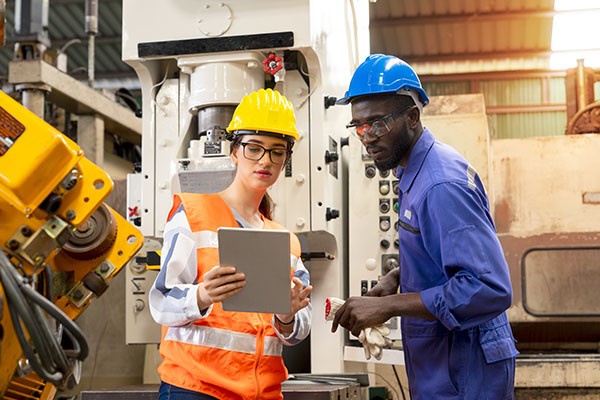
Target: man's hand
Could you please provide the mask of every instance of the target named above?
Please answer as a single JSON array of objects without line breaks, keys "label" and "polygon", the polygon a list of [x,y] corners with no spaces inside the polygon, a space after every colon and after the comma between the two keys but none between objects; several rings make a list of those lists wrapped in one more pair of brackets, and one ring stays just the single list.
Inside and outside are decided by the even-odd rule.
[{"label": "man's hand", "polygon": [[384,297],[360,296],[362,297],[350,297],[336,312],[331,331],[336,332],[338,325],[340,325],[353,333],[352,334],[358,337],[361,331],[366,328],[383,324],[392,316],[387,313],[388,306],[391,299]]},{"label": "man's hand", "polygon": [[395,268],[382,277],[376,286],[375,286],[364,295],[369,296],[379,297],[391,295],[397,293],[399,286],[399,268]]}]

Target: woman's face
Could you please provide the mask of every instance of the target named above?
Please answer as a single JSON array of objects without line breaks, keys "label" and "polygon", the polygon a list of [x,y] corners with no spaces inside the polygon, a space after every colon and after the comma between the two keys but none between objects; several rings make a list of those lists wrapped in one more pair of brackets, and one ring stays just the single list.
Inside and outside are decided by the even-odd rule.
[{"label": "woman's face", "polygon": [[232,160],[237,166],[236,178],[241,179],[248,187],[265,190],[276,182],[283,168],[288,157],[288,141],[284,139],[262,135],[243,135],[237,147],[232,153]]}]

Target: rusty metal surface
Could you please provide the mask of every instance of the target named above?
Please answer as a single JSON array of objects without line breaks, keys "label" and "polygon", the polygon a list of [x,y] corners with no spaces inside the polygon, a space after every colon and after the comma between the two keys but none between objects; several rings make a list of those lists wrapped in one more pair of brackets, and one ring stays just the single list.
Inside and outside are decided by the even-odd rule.
[{"label": "rusty metal surface", "polygon": [[[592,343],[600,341],[600,301],[588,284],[600,280],[600,269],[597,265],[600,261],[593,257],[600,248],[600,232],[558,233],[521,237],[503,234],[499,236],[510,271],[513,288],[513,305],[508,312],[515,336],[521,345],[525,342],[588,342]],[[535,281],[536,276],[524,267],[528,253],[530,257],[536,251],[556,251],[558,248],[577,258],[577,254],[584,256],[578,261],[567,259],[547,260],[550,271],[546,271],[538,277],[540,281]],[[533,312],[529,304],[534,304],[539,309],[545,307],[555,313],[548,312],[544,315]],[[565,302],[580,311],[572,313],[565,312]],[[540,272],[544,266],[541,258],[532,270]],[[569,270],[571,262],[580,266]],[[549,275],[555,282],[544,281]],[[587,263],[593,263],[597,268],[589,268]],[[583,271],[587,271],[585,276],[579,275]],[[545,302],[552,302],[548,305],[541,305]],[[556,282],[562,278],[566,282]],[[577,287],[577,281],[582,286]],[[556,289],[562,287],[562,291]]]},{"label": "rusty metal surface", "polygon": [[[527,356],[518,356],[516,364],[515,384],[516,392],[520,389],[527,389],[521,392],[523,396],[527,395],[535,397],[521,397],[534,399],[541,398],[547,399],[552,398],[582,399],[586,397],[575,397],[594,393],[597,397],[600,393],[600,355],[596,354],[585,355],[581,354],[556,354],[546,355],[539,354]],[[571,397],[538,397],[542,394],[556,396],[573,396]]]},{"label": "rusty metal surface", "polygon": [[[349,400],[361,400],[360,384],[356,383],[323,383],[303,381],[301,382],[285,382],[281,385],[285,400],[336,400],[340,399]],[[81,400],[158,400],[158,385],[137,385],[123,388],[111,389],[102,389],[82,391],[80,395]]]},{"label": "rusty metal surface", "polygon": [[555,388],[551,389],[539,388],[517,388],[515,391],[515,400],[596,400],[600,398],[600,390],[587,388],[561,388],[557,389]]},{"label": "rusty metal surface", "polygon": [[80,396],[81,400],[158,400],[158,391],[159,385],[137,385],[135,386],[130,386],[125,388],[107,389],[100,389],[81,391]]},{"label": "rusty metal surface", "polygon": [[578,111],[569,122],[567,126],[566,134],[600,133],[600,102],[595,102]]}]

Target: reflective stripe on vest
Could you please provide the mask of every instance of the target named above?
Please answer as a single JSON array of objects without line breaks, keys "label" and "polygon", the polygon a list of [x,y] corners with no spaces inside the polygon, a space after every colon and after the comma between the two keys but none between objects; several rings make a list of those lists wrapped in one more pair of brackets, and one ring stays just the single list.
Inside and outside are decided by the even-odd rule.
[{"label": "reflective stripe on vest", "polygon": [[[165,340],[173,341],[195,345],[201,344],[203,346],[230,351],[252,354],[256,354],[256,335],[237,332],[199,325],[189,325],[181,327],[169,327],[165,336]],[[283,345],[277,337],[265,336],[264,355],[269,356],[282,356]]]},{"label": "reflective stripe on vest", "polygon": [[202,230],[204,231],[192,232],[196,242],[196,249],[209,248],[218,248],[218,239],[217,232],[212,231],[208,230]]}]

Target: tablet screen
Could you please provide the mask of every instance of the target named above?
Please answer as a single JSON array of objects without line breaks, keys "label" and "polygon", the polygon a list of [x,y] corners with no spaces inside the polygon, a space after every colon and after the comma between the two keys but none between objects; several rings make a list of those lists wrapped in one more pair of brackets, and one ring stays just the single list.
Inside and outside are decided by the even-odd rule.
[{"label": "tablet screen", "polygon": [[233,228],[222,227],[217,230],[219,246],[219,264],[236,266],[238,271],[246,273],[246,285],[240,293],[226,299],[222,303],[223,309],[227,311],[237,311],[285,314],[290,312],[291,308],[290,300],[291,284],[290,232],[283,230],[272,230]]}]

